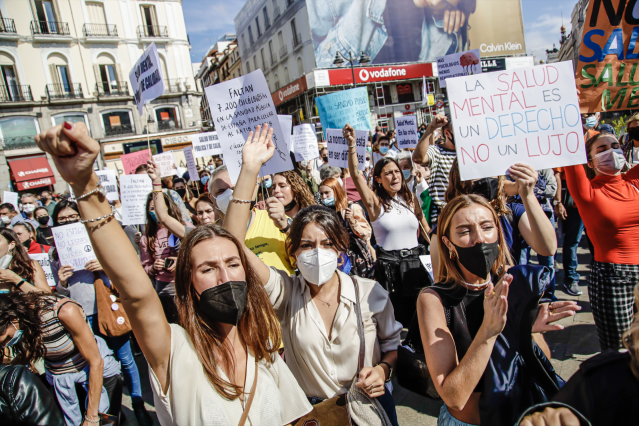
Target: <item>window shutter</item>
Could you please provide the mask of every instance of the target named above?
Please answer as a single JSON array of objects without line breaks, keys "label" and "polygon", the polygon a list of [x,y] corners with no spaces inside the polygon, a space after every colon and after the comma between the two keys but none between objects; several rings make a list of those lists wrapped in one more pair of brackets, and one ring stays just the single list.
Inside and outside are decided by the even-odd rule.
[{"label": "window shutter", "polygon": [[103,90],[100,69],[98,63],[93,65],[96,82],[96,89],[99,93]]},{"label": "window shutter", "polygon": [[58,70],[56,65],[50,63],[49,68],[49,69],[51,77],[51,83],[54,85],[53,88],[55,94],[59,94],[62,90],[62,84],[60,79]]}]

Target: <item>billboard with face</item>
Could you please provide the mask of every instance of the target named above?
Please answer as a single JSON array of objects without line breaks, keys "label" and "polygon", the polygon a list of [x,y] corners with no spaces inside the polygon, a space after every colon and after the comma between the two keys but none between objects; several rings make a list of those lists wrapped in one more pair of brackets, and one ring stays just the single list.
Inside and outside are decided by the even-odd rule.
[{"label": "billboard with face", "polygon": [[372,64],[383,64],[413,62],[435,62],[437,57],[473,49],[479,49],[482,57],[511,55],[526,53],[520,0],[318,0],[306,0],[318,68],[327,68],[335,66],[333,62],[338,51],[348,58],[349,50],[357,59],[362,52],[370,57]]}]

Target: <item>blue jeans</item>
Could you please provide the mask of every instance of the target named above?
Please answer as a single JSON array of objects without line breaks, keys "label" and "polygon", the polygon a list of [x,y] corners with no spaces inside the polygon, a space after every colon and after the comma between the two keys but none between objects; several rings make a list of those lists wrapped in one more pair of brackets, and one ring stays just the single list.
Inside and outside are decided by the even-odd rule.
[{"label": "blue jeans", "polygon": [[564,237],[563,244],[563,257],[564,279],[564,284],[569,285],[580,280],[580,276],[577,270],[578,264],[577,251],[584,229],[584,225],[579,212],[577,208],[567,208],[567,216],[563,224]]},{"label": "blue jeans", "polygon": [[437,426],[475,426],[477,425],[472,425],[461,421],[452,416],[448,410],[445,404],[440,408],[440,413],[438,417]]},{"label": "blue jeans", "polygon": [[117,358],[121,363],[123,374],[133,402],[138,402],[143,401],[139,372],[133,356],[130,343],[129,334],[116,337],[105,336],[100,333],[97,318],[97,314],[86,317],[93,330],[94,334],[104,338],[110,348],[114,351]]}]

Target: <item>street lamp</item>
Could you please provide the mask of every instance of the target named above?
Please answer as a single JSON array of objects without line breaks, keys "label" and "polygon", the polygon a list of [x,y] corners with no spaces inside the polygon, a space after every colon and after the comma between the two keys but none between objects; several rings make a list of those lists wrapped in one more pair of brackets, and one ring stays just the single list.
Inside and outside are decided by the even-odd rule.
[{"label": "street lamp", "polygon": [[354,88],[356,82],[355,77],[354,68],[354,64],[357,60],[358,63],[363,65],[369,63],[372,59],[362,51],[358,59],[354,59],[351,51],[348,52],[348,58],[339,51],[336,51],[336,55],[333,64],[339,66],[341,66],[344,62],[348,62],[351,67],[353,79],[353,83],[352,84]]}]

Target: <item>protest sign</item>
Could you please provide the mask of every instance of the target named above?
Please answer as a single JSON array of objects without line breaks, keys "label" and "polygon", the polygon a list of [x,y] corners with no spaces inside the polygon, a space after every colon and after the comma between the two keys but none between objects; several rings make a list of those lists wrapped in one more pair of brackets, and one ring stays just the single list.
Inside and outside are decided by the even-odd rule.
[{"label": "protest sign", "polygon": [[137,167],[142,164],[146,164],[149,159],[149,149],[139,151],[130,153],[119,156],[121,161],[126,175],[134,174]]},{"label": "protest sign", "polygon": [[399,149],[410,148],[415,148],[418,142],[417,119],[416,115],[408,115],[400,117],[395,117],[395,126],[397,145]]},{"label": "protest sign", "polygon": [[288,148],[287,153],[291,151],[292,144],[291,140],[292,126],[292,115],[278,115],[278,119],[283,133],[284,139]]},{"label": "protest sign", "polygon": [[19,197],[19,193],[7,191],[5,189],[3,196],[2,202],[4,203],[8,203],[13,205],[16,211],[19,211],[18,201]]},{"label": "protest sign", "polygon": [[527,163],[537,170],[587,163],[579,105],[574,83],[574,76],[571,62],[560,62],[551,64],[449,79],[447,88],[461,178],[463,181],[506,174],[507,168],[516,163]]},{"label": "protest sign", "polygon": [[295,155],[296,161],[308,161],[319,157],[319,152],[315,130],[312,124],[304,124],[293,127],[292,145],[293,151]]},{"label": "protest sign", "polygon": [[482,65],[480,59],[480,51],[478,49],[468,51],[450,54],[442,57],[437,58],[438,77],[439,79],[440,87],[446,87],[446,79],[455,77],[473,75],[482,73]]},{"label": "protest sign", "polygon": [[[348,168],[348,141],[344,138],[342,129],[327,129],[327,143],[329,160],[328,165],[343,168]],[[359,169],[363,171],[364,169],[366,154],[366,144],[369,132],[365,130],[356,130],[356,153],[358,160]]]},{"label": "protest sign", "polygon": [[366,87],[359,87],[354,89],[344,90],[315,98],[316,104],[322,127],[325,133],[325,137],[328,139],[328,129],[342,129],[348,123],[356,130],[371,130],[370,117],[370,112],[368,100],[368,93]]},{"label": "protest sign", "polygon": [[137,106],[140,116],[142,116],[144,104],[164,94],[165,90],[160,60],[154,41],[144,52],[135,64],[129,75],[129,77],[134,96],[134,100]]},{"label": "protest sign", "polygon": [[433,270],[432,263],[431,255],[420,255],[419,258],[422,264],[427,271],[430,275],[434,282]]},{"label": "protest sign", "polygon": [[293,169],[286,140],[282,131],[268,86],[261,70],[257,69],[249,74],[227,81],[206,87],[205,91],[210,107],[211,114],[222,145],[222,150],[232,183],[235,183],[240,172],[242,161],[241,152],[250,131],[254,131],[256,126],[267,123],[274,129],[273,142],[275,146],[275,152],[272,158],[262,166],[259,176],[263,176]]},{"label": "protest sign", "polygon": [[222,154],[222,150],[220,142],[218,139],[217,132],[206,132],[208,133],[203,133],[192,135],[193,154],[195,158],[199,158],[207,156],[210,156]]},{"label": "protest sign", "polygon": [[122,206],[122,221],[123,225],[146,224],[146,202],[148,195],[152,190],[152,183],[148,175],[126,175],[120,177],[120,190]]},{"label": "protest sign", "polygon": [[617,0],[605,0],[602,8],[601,1],[590,1],[583,27],[583,39],[580,47],[576,75],[577,87],[580,92],[581,113],[603,111],[609,111],[639,108],[639,79],[636,74],[639,61],[639,53],[635,53],[639,31],[637,15],[638,6],[635,1]]},{"label": "protest sign", "polygon": [[177,174],[177,168],[175,158],[173,151],[167,151],[153,156],[154,161],[159,170],[160,177],[172,176]]},{"label": "protest sign", "polygon": [[88,261],[96,259],[90,239],[84,224],[78,222],[71,224],[59,226],[52,229],[55,245],[61,266],[69,265],[74,267],[74,271],[85,269],[85,265]]},{"label": "protest sign", "polygon": [[198,181],[198,171],[197,171],[195,159],[193,155],[193,147],[188,146],[183,149],[183,151],[186,161],[190,180],[194,181]]},{"label": "protest sign", "polygon": [[36,260],[42,267],[44,271],[48,286],[55,289],[56,283],[53,276],[52,270],[50,265],[49,254],[47,253],[35,253],[33,254],[29,254],[29,256],[32,260]]},{"label": "protest sign", "polygon": [[117,180],[115,171],[111,169],[107,169],[109,170],[96,171],[97,176],[99,177],[103,187],[107,191],[106,196],[107,200],[112,201],[118,200],[119,196],[117,188]]}]

